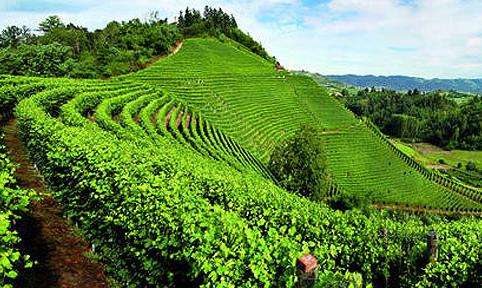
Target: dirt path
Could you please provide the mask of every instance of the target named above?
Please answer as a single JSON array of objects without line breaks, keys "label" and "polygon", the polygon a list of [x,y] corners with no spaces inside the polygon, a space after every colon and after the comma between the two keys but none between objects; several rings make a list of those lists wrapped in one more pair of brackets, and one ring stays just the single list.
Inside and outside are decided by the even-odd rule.
[{"label": "dirt path", "polygon": [[181,48],[183,44],[183,42],[178,40],[179,41],[176,41],[175,45],[169,49],[169,53],[156,56],[151,58],[148,62],[143,65],[142,69],[144,69],[151,66],[156,62],[162,59],[175,54],[178,53]]},{"label": "dirt path", "polygon": [[181,48],[183,44],[183,42],[181,41],[177,41],[174,48],[170,53],[171,54],[176,54]]},{"label": "dirt path", "polygon": [[453,215],[476,216],[482,216],[481,212],[460,211],[454,212],[450,211],[446,211],[442,209],[428,208],[424,208],[413,206],[408,207],[403,205],[389,204],[373,204],[372,206],[377,209],[383,209],[399,211],[403,211],[416,214],[425,214],[425,213],[441,215],[446,216]]},{"label": "dirt path", "polygon": [[66,287],[93,288],[108,287],[103,267],[86,257],[85,253],[90,251],[90,246],[86,241],[79,237],[74,228],[61,216],[61,208],[52,197],[46,194],[47,189],[39,173],[28,160],[25,148],[18,138],[17,133],[17,128],[15,120],[11,120],[4,128],[6,145],[12,159],[20,165],[16,172],[18,183],[21,188],[36,190],[44,198],[39,202],[33,203],[30,213],[23,222],[17,226],[22,238],[22,248],[38,263],[35,268],[26,270],[18,280],[17,287]]}]

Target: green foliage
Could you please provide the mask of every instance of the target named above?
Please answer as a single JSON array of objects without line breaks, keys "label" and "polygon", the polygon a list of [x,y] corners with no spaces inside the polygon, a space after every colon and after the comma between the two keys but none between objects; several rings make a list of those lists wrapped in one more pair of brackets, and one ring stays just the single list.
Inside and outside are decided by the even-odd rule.
[{"label": "green foliage", "polygon": [[[284,140],[290,138],[301,125],[308,124],[320,130],[321,141],[327,161],[329,191],[327,196],[333,196],[341,191],[370,198],[376,202],[395,203],[463,211],[480,209],[480,192],[471,190],[425,170],[395,148],[376,130],[356,118],[335,99],[308,77],[289,75],[275,71],[272,64],[230,41],[222,42],[212,39],[187,39],[179,52],[137,73],[121,77],[125,80],[133,80],[163,88],[174,94],[173,98],[191,113],[202,116],[208,123],[228,136],[266,165],[274,148]],[[165,126],[165,116],[171,108],[167,107],[161,116],[156,118],[160,126]],[[216,151],[223,151],[223,144]]]},{"label": "green foliage", "polygon": [[[33,79],[23,79],[25,80],[18,81],[12,80],[14,81],[6,80],[9,83],[0,87],[0,107],[2,107],[0,114],[0,124],[4,124],[12,117],[12,113],[14,108],[19,101],[30,96],[30,95],[43,89],[45,87],[41,84],[39,84],[37,80]],[[25,85],[28,81],[30,85]]]},{"label": "green foliage", "polygon": [[0,37],[0,49],[2,48],[11,47],[15,48],[22,44],[29,43],[34,41],[35,36],[31,34],[29,29],[25,26],[20,27],[14,26],[8,26],[1,32]]},{"label": "green foliage", "polygon": [[[208,201],[200,197],[201,190],[184,189],[192,182],[171,168],[174,162],[167,162],[166,155],[181,155],[182,151],[160,154],[159,150],[129,149],[130,144],[121,142],[97,129],[74,129],[68,134],[66,128],[46,118],[32,104],[33,100],[44,103],[47,110],[58,102],[74,95],[75,89],[40,95],[50,98],[38,98],[20,105],[18,109],[22,127],[36,127],[42,130],[24,130],[28,135],[29,148],[62,200],[71,199],[66,206],[74,220],[82,216],[88,235],[96,239],[100,252],[111,259],[113,267],[125,283],[148,283],[152,285],[163,283],[168,275],[170,265],[188,265],[193,272],[187,272],[194,280],[201,275],[206,283],[256,286],[268,282],[292,283],[295,278],[274,273],[276,264],[294,270],[293,256],[286,255],[299,250],[290,248],[292,244],[274,231],[270,236],[262,237],[257,229],[251,229],[235,214],[210,205]],[[75,181],[76,189],[70,189],[65,181],[71,172],[84,170],[89,164],[94,174],[78,174],[79,178]],[[132,203],[148,198],[149,205],[140,204],[133,210],[128,208]],[[92,142],[86,144],[84,135],[92,135]],[[97,175],[113,175],[98,182]],[[38,135],[44,137],[55,131],[59,132],[39,141]],[[275,246],[280,254],[272,259]],[[84,211],[76,210],[84,200]],[[158,155],[147,162],[147,155]],[[273,263],[269,264],[264,257],[269,257]],[[87,153],[97,156],[91,158]],[[32,113],[25,114],[30,108]]]},{"label": "green foliage", "polygon": [[328,204],[334,209],[344,211],[348,210],[357,209],[365,210],[369,208],[371,204],[371,200],[366,196],[360,196],[353,194],[343,193],[339,193],[341,194],[336,195],[328,200]]},{"label": "green foliage", "polygon": [[467,171],[477,171],[477,168],[474,162],[470,161],[466,164],[466,166],[465,167]]},{"label": "green foliage", "polygon": [[0,74],[55,77],[92,78],[106,77],[133,72],[145,67],[146,63],[153,57],[158,55],[167,54],[169,50],[181,36],[176,25],[169,24],[164,20],[152,19],[148,22],[143,22],[138,19],[134,19],[126,22],[111,22],[103,29],[90,32],[85,28],[71,24],[65,25],[58,16],[51,16],[39,24],[39,31],[43,32],[42,36],[33,37],[26,28],[7,27],[0,36],[0,65]]},{"label": "green foliage", "polygon": [[[23,100],[17,108],[19,124],[31,155],[51,185],[56,197],[63,203],[68,215],[82,227],[86,235],[121,283],[134,286],[177,284],[194,285],[258,286],[263,285],[290,287],[295,283],[295,259],[304,253],[310,252],[320,260],[319,282],[342,286],[363,283],[400,283],[405,286],[412,286],[427,279],[454,274],[460,265],[450,266],[451,258],[441,260],[437,267],[449,267],[437,277],[424,273],[423,259],[426,231],[445,231],[442,240],[456,243],[481,238],[480,221],[475,219],[451,222],[436,218],[425,224],[418,218],[393,218],[390,214],[371,211],[362,213],[356,209],[343,213],[332,210],[325,205],[288,192],[252,172],[235,170],[221,162],[209,159],[157,132],[150,134],[144,131],[156,129],[149,114],[145,114],[146,121],[141,124],[133,120],[139,108],[155,99],[156,89],[126,81],[80,83],[73,81]],[[478,281],[477,262],[461,260],[464,253],[477,255],[478,243],[470,241],[467,245],[453,251],[466,272],[454,277],[453,282],[463,285],[472,285]],[[86,116],[90,109],[95,109],[95,124]],[[388,230],[386,239],[378,236],[381,228]],[[61,113],[56,119],[50,116],[58,109]]]},{"label": "green foliage", "polygon": [[318,275],[318,280],[313,287],[326,288],[343,288],[347,287],[352,288],[360,288],[364,287],[369,288],[374,287],[370,284],[364,285],[362,276],[358,273],[344,272],[346,273],[335,272],[337,273],[330,272],[326,272]]},{"label": "green foliage", "polygon": [[11,26],[4,29],[0,35],[0,74],[56,77],[61,76],[77,78],[106,78],[136,71],[145,67],[153,57],[166,54],[182,36],[208,35],[222,38],[226,36],[238,42],[251,51],[271,61],[272,59],[260,44],[247,34],[238,29],[234,17],[225,13],[220,9],[206,7],[202,17],[199,11],[187,9],[185,14],[181,13],[177,24],[168,24],[166,19],[160,19],[157,12],[151,13],[151,18],[144,22],[138,19],[122,22],[113,21],[107,24],[105,28],[90,32],[86,28],[72,24],[65,24],[57,15],[50,16],[39,24],[38,31],[43,33],[39,36],[32,35],[26,27]]},{"label": "green foliage", "polygon": [[179,27],[183,29],[183,33],[187,36],[194,36],[206,33],[213,35],[217,33],[229,33],[230,30],[237,28],[237,24],[233,16],[225,13],[221,8],[217,9],[206,6],[202,15],[199,10],[193,9],[192,10],[187,7],[184,12],[180,11],[177,23]]},{"label": "green foliage", "polygon": [[[255,157],[267,161],[266,155],[279,143],[295,134],[300,124],[312,123],[320,136],[323,148],[334,180],[351,193],[370,194],[389,201],[404,199],[405,203],[432,203],[436,207],[460,210],[478,208],[477,195],[462,196],[453,188],[436,183],[432,174],[425,174],[393,149],[374,129],[359,121],[309,79],[277,73],[270,63],[228,42],[224,44],[212,39],[188,39],[180,52],[138,73],[106,81],[20,78],[3,78],[0,83],[5,91],[35,91],[19,93],[4,93],[5,97],[21,100],[16,109],[20,131],[30,156],[42,172],[55,196],[64,206],[66,214],[79,226],[122,286],[140,287],[153,286],[292,287],[296,285],[296,258],[307,253],[313,254],[319,261],[317,284],[321,286],[356,287],[362,285],[407,287],[437,285],[449,277],[450,285],[472,287],[480,283],[480,241],[482,230],[479,219],[470,217],[454,220],[437,217],[404,216],[371,210],[335,211],[324,204],[282,189],[253,169],[242,169],[245,158],[236,158],[234,141]],[[432,230],[438,232],[441,254],[438,261],[427,265],[425,261],[426,233]],[[194,116],[194,130],[187,130],[187,113]],[[37,91],[31,87],[45,87]]]},{"label": "green foliage", "polygon": [[458,103],[449,98],[451,96],[440,92],[422,93],[416,90],[404,93],[387,90],[366,89],[345,98],[347,107],[357,115],[367,117],[381,129],[384,133],[410,141],[416,141],[429,142],[439,146],[451,149],[456,148],[471,150],[482,150],[482,101],[481,97],[473,96],[468,102]]},{"label": "green foliage", "polygon": [[319,198],[325,193],[326,187],[326,157],[323,152],[323,146],[321,142],[320,132],[310,126],[305,125],[299,128],[295,135],[279,144],[274,150],[270,160],[269,168],[282,187],[290,191],[298,193],[303,196],[308,196],[314,198]]},{"label": "green foliage", "polygon": [[40,45],[29,45],[23,44],[18,47],[18,49],[6,49],[0,50],[0,74],[24,75],[31,76],[36,76],[57,77],[67,75],[71,70],[75,62],[71,58],[71,51],[68,46],[64,46],[58,43],[52,43],[54,44]]},{"label": "green foliage", "polygon": [[55,29],[64,28],[65,26],[64,22],[63,24],[59,16],[55,15],[52,15],[48,17],[39,24],[38,31],[40,31],[44,33],[48,33]]}]

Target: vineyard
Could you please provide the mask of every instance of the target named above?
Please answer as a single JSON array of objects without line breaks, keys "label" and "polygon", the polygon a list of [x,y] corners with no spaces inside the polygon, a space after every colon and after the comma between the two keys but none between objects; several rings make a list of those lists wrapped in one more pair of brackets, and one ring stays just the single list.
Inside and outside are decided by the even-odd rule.
[{"label": "vineyard", "polygon": [[263,163],[267,163],[274,146],[287,137],[302,124],[309,123],[324,130],[322,137],[329,161],[328,166],[337,191],[344,191],[367,196],[379,202],[442,209],[450,211],[480,211],[482,192],[459,185],[424,170],[395,149],[370,125],[356,118],[322,88],[309,78],[276,72],[269,62],[234,47],[232,43],[224,44],[214,40],[204,40],[186,41],[184,48],[178,53],[145,70],[126,77],[163,88],[172,93],[174,98],[194,112],[204,116],[207,120],[248,150]]},{"label": "vineyard", "polygon": [[[111,273],[122,286],[145,287],[168,285],[218,287],[292,287],[298,284],[297,259],[308,253],[318,258],[317,285],[411,286],[475,286],[482,281],[480,268],[482,228],[479,218],[467,217],[452,221],[434,216],[398,216],[388,211],[335,211],[322,202],[316,202],[281,189],[267,167],[270,155],[276,145],[294,133],[300,125],[309,123],[319,128],[327,155],[331,186],[327,198],[342,192],[371,197],[376,203],[479,215],[482,211],[482,191],[453,182],[418,165],[395,148],[370,124],[354,116],[311,79],[275,70],[273,64],[230,41],[222,42],[212,39],[187,39],[179,51],[136,73],[106,80],[77,80],[54,78],[0,77],[0,100],[3,118],[16,117],[22,138],[31,159],[38,166],[54,195],[64,207],[66,215],[79,226]],[[438,234],[439,248],[437,260],[428,261],[426,235],[433,230]]]}]

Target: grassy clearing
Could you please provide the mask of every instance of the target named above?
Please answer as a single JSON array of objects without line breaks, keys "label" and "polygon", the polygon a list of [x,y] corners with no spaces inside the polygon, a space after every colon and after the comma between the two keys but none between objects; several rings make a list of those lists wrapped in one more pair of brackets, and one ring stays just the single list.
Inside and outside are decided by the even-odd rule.
[{"label": "grassy clearing", "polygon": [[447,165],[456,167],[459,162],[464,166],[470,161],[474,162],[477,167],[482,167],[482,151],[453,150],[445,150],[428,143],[415,143],[411,144],[405,143],[397,139],[392,139],[392,142],[404,153],[414,158],[419,162],[425,165],[436,165],[440,164],[439,160],[442,159]]},{"label": "grassy clearing", "polygon": [[[397,139],[391,139],[392,143],[401,151],[426,167],[429,168],[437,169],[469,185],[476,187],[482,187],[482,174],[481,170],[482,166],[482,151],[450,150],[445,150],[433,145],[426,143],[412,143],[414,144],[405,143]],[[467,171],[466,166],[469,162],[474,162],[478,170],[476,171]]]}]

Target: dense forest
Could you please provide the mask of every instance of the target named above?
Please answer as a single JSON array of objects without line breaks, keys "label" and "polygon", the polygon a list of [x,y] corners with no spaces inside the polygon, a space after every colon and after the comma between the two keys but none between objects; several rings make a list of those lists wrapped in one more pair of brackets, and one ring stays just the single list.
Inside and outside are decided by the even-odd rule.
[{"label": "dense forest", "polygon": [[399,76],[379,76],[367,75],[363,76],[350,74],[348,75],[329,75],[325,77],[335,81],[359,87],[383,87],[389,89],[400,91],[405,91],[417,89],[421,91],[452,90],[463,92],[482,94],[482,79],[426,79],[417,77]]},{"label": "dense forest", "polygon": [[345,89],[342,93],[345,97],[347,107],[357,115],[367,117],[385,133],[412,142],[429,142],[438,146],[450,149],[457,148],[471,150],[482,150],[482,97],[474,96],[468,101],[459,103],[451,99],[447,93],[435,92],[426,93],[415,90],[411,90],[405,93],[383,89],[367,88],[351,95]]},{"label": "dense forest", "polygon": [[252,37],[240,30],[233,15],[229,15],[220,8],[216,9],[206,6],[203,12],[188,8],[180,12],[177,23],[168,23],[168,19],[161,19],[158,12],[151,12],[147,20],[134,19],[120,22],[114,21],[107,24],[105,28],[96,30],[92,32],[85,28],[71,23],[66,24],[57,16],[50,16],[39,24],[34,33],[29,27],[8,26],[0,33],[0,74],[55,77],[90,78],[104,78],[136,71],[147,66],[155,56],[165,54],[175,45],[176,41],[189,37],[206,36],[216,37],[221,39],[228,37],[238,42],[251,51],[269,60],[273,60],[259,43],[254,41]]},{"label": "dense forest", "polygon": [[28,28],[8,27],[3,30],[0,40],[0,74],[55,77],[64,76],[78,78],[89,78],[108,77],[135,71],[143,67],[151,57],[164,53],[182,36],[175,25],[168,24],[166,20],[157,19],[155,13],[150,20],[143,22],[137,19],[119,23],[115,21],[108,23],[104,29],[89,32],[86,28],[70,24],[64,24],[58,16],[51,16],[40,23],[38,29],[39,35],[31,33]]}]

